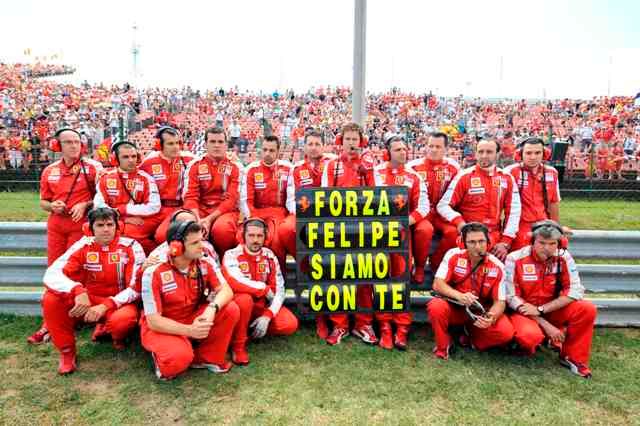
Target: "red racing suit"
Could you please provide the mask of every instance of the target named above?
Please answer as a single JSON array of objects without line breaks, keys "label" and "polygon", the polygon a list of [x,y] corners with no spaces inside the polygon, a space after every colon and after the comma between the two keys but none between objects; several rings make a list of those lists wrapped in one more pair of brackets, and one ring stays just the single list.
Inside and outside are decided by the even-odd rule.
[{"label": "red racing suit", "polygon": [[[460,222],[481,222],[489,228],[492,246],[498,243],[505,243],[509,246],[516,235],[520,219],[521,209],[520,200],[517,187],[511,175],[498,168],[494,168],[493,172],[489,174],[476,165],[461,171],[454,177],[447,190],[437,205],[437,211],[445,219],[457,227]],[[455,247],[455,241],[446,241],[447,246]]]},{"label": "red racing suit", "polygon": [[[414,249],[418,245],[422,246],[428,252],[433,234],[433,228],[427,218],[430,208],[426,184],[415,172],[408,168],[392,168],[390,163],[386,162],[375,166],[373,175],[375,186],[407,186],[409,195],[409,216],[413,218],[415,222],[412,228],[412,237],[409,242]],[[380,321],[394,321],[397,325],[408,326],[412,323],[411,311],[400,313],[377,313],[376,318]],[[401,276],[410,265],[405,265],[403,256],[391,254],[391,274],[395,277]],[[416,268],[422,267],[424,270],[424,263],[420,266],[416,260]]]},{"label": "red racing suit", "polygon": [[[474,271],[466,249],[454,248],[447,252],[436,273],[435,277],[443,280],[454,289],[463,293],[472,292],[487,311],[495,301],[506,302],[506,289],[504,281],[504,267],[501,261],[491,254],[487,254],[482,265]],[[437,351],[446,351],[451,343],[451,339],[447,329],[452,325],[466,325],[473,345],[477,349],[482,351],[491,347],[504,345],[512,340],[514,333],[513,327],[506,315],[501,315],[494,324],[485,329],[475,327],[463,308],[438,297],[434,297],[427,303],[427,311],[433,329]]]},{"label": "red racing suit", "polygon": [[[453,241],[457,238],[458,233],[457,228],[440,216],[436,209],[438,203],[444,194],[454,176],[460,171],[460,166],[456,161],[445,156],[442,161],[437,161],[426,158],[410,161],[407,166],[416,172],[426,183],[429,196],[430,208],[428,219],[434,230],[440,232],[442,239],[431,256],[430,261],[430,268],[434,274],[445,254],[452,247],[448,247],[444,242]],[[413,249],[414,256],[416,260],[416,266],[425,264],[431,247],[426,245],[416,245]]]},{"label": "red racing suit", "polygon": [[226,250],[233,248],[237,244],[236,238],[239,216],[238,210],[239,184],[243,168],[237,163],[225,158],[218,160],[205,154],[194,159],[187,165],[186,178],[183,194],[184,208],[194,211],[202,218],[216,211],[221,213],[212,225],[209,233],[210,239],[221,257]]},{"label": "red racing suit", "polygon": [[268,225],[266,246],[272,250],[279,260],[281,269],[285,271],[285,249],[279,238],[279,226],[288,214],[285,206],[287,195],[287,183],[292,171],[292,166],[288,161],[278,160],[273,165],[267,166],[261,161],[256,161],[246,166],[240,186],[240,210],[245,218],[259,218],[265,221]]},{"label": "red racing suit", "polygon": [[154,239],[158,243],[165,241],[170,218],[174,211],[183,206],[182,197],[185,178],[186,165],[195,158],[192,153],[184,151],[180,153],[175,159],[171,160],[165,157],[161,151],[151,151],[144,159],[138,168],[143,171],[152,176],[157,186],[161,202],[161,209],[157,216],[160,223],[154,235]]},{"label": "red racing suit", "polygon": [[[518,231],[515,239],[512,244],[512,252],[530,244],[530,236],[531,226],[535,223],[542,220],[550,219],[548,206],[552,203],[557,203],[561,201],[559,186],[558,174],[555,168],[546,165],[538,167],[536,171],[532,171],[525,167],[520,163],[515,163],[505,168],[504,171],[512,175],[517,186],[518,186],[521,205],[521,213]],[[542,173],[542,167],[544,167],[544,173]]]},{"label": "red racing suit", "polygon": [[132,173],[125,173],[116,168],[104,172],[98,181],[97,190],[94,200],[94,207],[110,207],[119,211],[121,220],[125,221],[130,217],[137,217],[143,220],[143,225],[125,223],[123,235],[136,239],[143,247],[146,253],[151,252],[156,245],[153,239],[153,235],[159,223],[157,214],[160,210],[160,199],[157,187],[153,178],[145,172],[138,169]]},{"label": "red racing suit", "polygon": [[279,237],[287,253],[295,257],[296,253],[296,190],[308,187],[320,187],[323,170],[329,160],[324,157],[315,163],[307,159],[295,163],[287,183],[287,192],[286,207],[289,213],[290,213],[281,224],[279,230]]},{"label": "red racing suit", "polygon": [[537,306],[546,304],[560,296],[566,296],[575,300],[568,305],[555,311],[543,314],[543,318],[560,329],[566,326],[566,336],[562,346],[561,357],[568,357],[573,361],[588,365],[591,351],[593,331],[597,310],[593,303],[583,299],[585,290],[581,282],[574,259],[568,251],[561,249],[556,256],[545,262],[539,260],[529,245],[507,255],[505,266],[505,279],[509,307],[515,311],[509,315],[515,330],[516,343],[532,355],[545,338],[543,331],[534,319],[517,313],[518,306],[525,302]]},{"label": "red racing suit", "polygon": [[[373,164],[356,153],[351,155],[344,153],[339,157],[328,161],[322,175],[321,184],[322,187],[349,187],[374,186],[373,171]],[[373,288],[369,285],[359,285],[356,292],[357,305],[364,308],[372,308],[373,304]],[[349,330],[348,314],[341,313],[328,315],[335,327]],[[365,326],[370,326],[373,321],[373,315],[370,313],[355,313],[355,328],[359,329]]]},{"label": "red racing suit", "polygon": [[285,282],[276,257],[270,249],[263,247],[260,253],[256,254],[249,253],[243,243],[225,253],[222,263],[224,276],[235,293],[235,301],[240,309],[240,320],[234,337],[233,348],[245,348],[247,341],[247,332],[251,321],[260,316],[268,316],[271,320],[266,334],[273,335],[291,335],[298,329],[298,321],[295,315],[287,308],[283,306],[285,295]]},{"label": "red racing suit", "polygon": [[56,347],[60,352],[75,351],[75,340],[74,327],[83,319],[70,317],[68,313],[75,304],[75,296],[87,292],[92,305],[104,304],[109,309],[99,322],[104,322],[107,330],[115,340],[123,340],[135,326],[138,318],[138,310],[134,302],[139,299],[139,294],[136,290],[136,281],[137,271],[145,260],[144,252],[139,243],[130,238],[117,235],[107,247],[94,242],[94,237],[83,237],[73,245],[47,269],[43,279],[46,289],[42,302],[44,319]]},{"label": "red racing suit", "polygon": [[163,378],[172,378],[187,370],[192,363],[207,363],[220,364],[224,363],[231,338],[239,317],[238,307],[232,300],[216,313],[213,325],[207,337],[198,341],[197,347],[194,347],[192,339],[186,336],[163,333],[151,330],[147,322],[146,316],[157,314],[183,324],[190,324],[208,307],[207,293],[219,291],[223,278],[220,271],[216,271],[211,262],[199,260],[191,263],[188,271],[180,271],[169,261],[152,266],[144,271],[142,278],[142,295],[144,310],[144,316],[141,321],[141,342],[144,348],[151,352]]},{"label": "red racing suit", "polygon": [[40,199],[51,202],[59,200],[63,201],[67,207],[64,214],[50,213],[47,222],[47,254],[49,266],[70,247],[83,236],[82,226],[86,221],[86,217],[78,222],[73,222],[69,213],[70,209],[75,205],[82,202],[92,201],[95,194],[97,177],[102,171],[102,165],[96,161],[89,159],[80,159],[69,166],[61,159],[50,164],[43,170],[40,181]]}]

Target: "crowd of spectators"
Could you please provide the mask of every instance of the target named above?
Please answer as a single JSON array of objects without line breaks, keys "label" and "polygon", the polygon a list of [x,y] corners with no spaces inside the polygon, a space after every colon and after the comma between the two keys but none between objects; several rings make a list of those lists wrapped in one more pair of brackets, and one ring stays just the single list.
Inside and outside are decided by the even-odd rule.
[{"label": "crowd of spectators", "polygon": [[[0,65],[0,170],[7,167],[28,169],[33,160],[44,166],[51,158],[46,143],[56,129],[69,126],[80,130],[90,152],[98,159],[105,161],[110,140],[120,134],[125,123],[148,121],[178,127],[189,147],[195,151],[202,149],[202,135],[209,126],[226,128],[230,146],[245,163],[254,159],[264,136],[274,133],[284,141],[286,159],[297,160],[305,132],[311,127],[323,129],[329,147],[342,124],[351,120],[351,91],[345,87],[319,87],[300,93],[289,90],[283,93],[254,93],[236,88],[201,91],[186,87],[180,89],[154,88],[137,90],[127,84],[120,86],[62,84],[42,77],[72,73],[74,68],[58,65]],[[365,126],[372,153],[381,159],[380,148],[386,134],[402,133],[410,143],[412,157],[422,154],[424,135],[434,131],[445,131],[453,140],[449,154],[465,166],[474,165],[473,148],[479,138],[494,137],[502,147],[501,162],[503,167],[517,160],[517,141],[526,136],[541,136],[550,146],[560,142],[568,142],[567,157],[555,164],[565,169],[567,174],[600,178],[621,179],[624,173],[640,178],[640,97],[597,97],[587,100],[496,100],[440,97],[430,94],[412,94],[393,89],[383,93],[370,93],[367,98],[368,111]],[[129,134],[128,138],[139,144],[143,151],[152,149],[154,127]]]}]

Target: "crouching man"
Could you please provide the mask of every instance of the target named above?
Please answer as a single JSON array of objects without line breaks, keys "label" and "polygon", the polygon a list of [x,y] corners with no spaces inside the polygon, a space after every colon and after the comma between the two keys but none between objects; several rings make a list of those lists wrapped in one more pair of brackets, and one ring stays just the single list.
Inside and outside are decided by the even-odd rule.
[{"label": "crouching man", "polygon": [[[433,288],[443,298],[435,297],[426,306],[434,334],[436,345],[434,352],[435,356],[442,359],[448,359],[452,343],[448,328],[455,325],[464,326],[473,348],[481,351],[493,347],[506,345],[513,339],[514,331],[510,321],[503,313],[505,308],[506,292],[504,281],[504,266],[496,257],[488,253],[490,237],[489,230],[485,225],[477,222],[471,222],[464,225],[461,230],[461,240],[458,248],[453,248],[447,252],[436,273]],[[466,307],[481,304],[485,314],[480,314],[474,319],[466,311]],[[466,335],[462,338],[466,341]]]},{"label": "crouching man", "polygon": [[588,366],[592,343],[592,337],[597,310],[594,304],[583,299],[585,289],[581,283],[575,262],[567,249],[562,227],[554,221],[547,220],[536,223],[532,227],[531,244],[511,253],[507,257],[505,268],[505,280],[508,296],[508,303],[513,312],[509,315],[515,330],[515,340],[526,355],[533,355],[538,347],[547,339],[556,347],[560,349],[560,363],[573,373],[586,378],[591,378],[591,371]]},{"label": "crouching man", "polygon": [[169,245],[169,257],[167,261],[147,268],[142,276],[142,296],[144,307],[144,316],[141,322],[141,341],[144,348],[152,353],[156,374],[159,379],[170,380],[190,368],[205,368],[214,373],[227,373],[233,365],[225,359],[231,337],[239,317],[239,307],[232,301],[233,293],[227,284],[220,281],[211,263],[203,260],[203,238],[202,227],[194,221],[172,223],[167,233],[167,241]]},{"label": "crouching man", "polygon": [[119,232],[117,211],[109,208],[98,208],[90,212],[88,218],[89,233],[93,236],[85,236],[73,245],[47,269],[43,280],[46,288],[42,303],[44,318],[49,330],[53,343],[60,352],[59,374],[69,374],[77,369],[74,327],[81,322],[97,324],[92,336],[93,341],[109,334],[112,338],[114,348],[120,350],[124,348],[124,340],[137,323],[138,309],[134,303],[139,297],[139,293],[135,291],[135,277],[145,258],[143,249],[139,243],[132,239],[120,236]]}]

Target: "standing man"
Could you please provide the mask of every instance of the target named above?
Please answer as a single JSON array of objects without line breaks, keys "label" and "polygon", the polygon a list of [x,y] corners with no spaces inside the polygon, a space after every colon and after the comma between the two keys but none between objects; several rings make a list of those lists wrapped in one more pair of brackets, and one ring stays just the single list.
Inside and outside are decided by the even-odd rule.
[{"label": "standing man", "polygon": [[268,231],[268,227],[264,221],[258,218],[253,218],[248,220],[243,224],[242,243],[233,249],[226,252],[223,259],[223,272],[232,289],[236,293],[235,300],[240,309],[240,318],[232,344],[233,362],[240,365],[246,365],[250,362],[247,350],[248,334],[248,329],[253,327],[252,338],[258,339],[267,335],[291,335],[298,329],[298,321],[295,315],[287,308],[283,306],[285,295],[285,285],[278,261],[273,252],[264,246]]},{"label": "standing man", "polygon": [[280,142],[277,136],[267,136],[264,141],[261,156],[261,160],[253,162],[246,167],[240,186],[240,210],[245,218],[259,218],[267,223],[268,229],[267,233],[268,237],[266,245],[273,251],[279,261],[281,270],[286,271],[286,256],[285,249],[280,240],[278,231],[281,223],[288,214],[285,204],[287,197],[287,184],[292,168],[291,164],[287,161],[279,159]]},{"label": "standing man", "polygon": [[226,353],[239,316],[238,306],[232,301],[233,293],[226,283],[220,282],[211,264],[201,260],[203,255],[203,232],[201,226],[194,221],[173,223],[168,230],[167,239],[170,246],[170,255],[167,261],[145,269],[142,279],[142,296],[144,308],[144,316],[141,322],[141,340],[143,347],[152,354],[156,375],[161,380],[170,380],[190,368],[205,368],[214,373],[226,373],[233,367],[226,359]]},{"label": "standing man", "polygon": [[[515,163],[503,170],[512,176],[519,189],[519,194],[522,207],[518,230],[510,248],[514,251],[530,244],[531,225],[541,220],[550,219],[557,222],[559,218],[560,195],[558,174],[556,169],[543,163],[544,149],[544,143],[542,139],[536,137],[532,137],[524,140],[519,147],[521,159],[521,163]],[[568,228],[564,232],[571,232]]]},{"label": "standing man", "polygon": [[[489,228],[491,251],[501,261],[505,259],[512,241],[515,237],[520,219],[521,209],[520,200],[517,187],[511,175],[496,167],[497,155],[500,149],[498,144],[493,140],[480,140],[476,146],[476,152],[477,164],[458,173],[454,178],[437,206],[437,211],[443,218],[461,230],[466,222],[473,221],[482,223]],[[455,241],[440,242],[450,247],[455,246]]]},{"label": "standing man", "polygon": [[[350,123],[343,126],[341,134],[342,154],[338,158],[330,160],[324,169],[321,181],[321,187],[350,187],[373,186],[373,164],[362,158],[361,149],[365,147],[366,142],[364,138],[362,129],[357,123]],[[354,334],[368,344],[376,344],[378,340],[372,327],[373,317],[372,313],[355,313],[355,321]],[[333,330],[326,340],[328,344],[333,345],[339,344],[343,338],[349,335],[349,319],[346,313],[328,315],[333,325]],[[371,308],[373,304],[372,286],[366,285],[359,285],[357,289],[357,305],[366,308]]]},{"label": "standing man", "polygon": [[183,194],[184,208],[191,210],[197,215],[200,224],[216,249],[221,257],[230,249],[236,246],[236,235],[239,218],[238,203],[239,195],[239,182],[241,175],[241,167],[238,163],[228,159],[226,153],[226,136],[222,128],[211,128],[205,131],[206,154],[197,157],[188,164],[187,168]]},{"label": "standing man", "polygon": [[508,255],[505,268],[505,282],[507,289],[509,306],[514,312],[509,315],[515,331],[515,341],[528,355],[533,355],[546,338],[560,347],[560,363],[572,372],[585,378],[591,378],[591,371],[588,366],[590,357],[593,331],[597,310],[594,304],[584,299],[584,290],[574,260],[567,249],[562,227],[554,221],[544,220],[533,225],[530,244]]},{"label": "standing man", "polygon": [[162,208],[153,220],[157,224],[153,239],[158,243],[165,240],[170,216],[183,205],[182,197],[184,186],[186,166],[195,157],[190,152],[182,151],[182,142],[180,133],[174,128],[166,126],[157,130],[156,137],[156,144],[153,151],[148,154],[140,165],[140,169],[153,177],[158,189]]},{"label": "standing man", "polygon": [[[374,186],[408,186],[409,200],[409,225],[412,231],[410,242],[412,246],[420,245],[424,247],[430,247],[433,234],[433,228],[427,217],[430,210],[428,193],[426,183],[414,171],[405,167],[408,157],[408,150],[403,137],[396,135],[392,135],[384,142],[389,161],[374,167]],[[386,313],[376,313],[380,331],[380,346],[385,349],[393,349],[394,345],[401,350],[406,350],[408,333],[412,322],[412,312]],[[391,276],[395,277],[402,276],[404,269],[411,266],[405,264],[403,255],[391,254]],[[396,325],[396,333],[394,338],[392,331],[392,321]],[[419,269],[417,261],[415,270]],[[424,271],[424,263],[421,267]]]},{"label": "standing man", "polygon": [[50,332],[53,343],[60,353],[59,374],[69,374],[76,370],[75,325],[80,322],[97,323],[91,339],[95,341],[106,335],[111,335],[114,349],[124,350],[124,340],[137,323],[138,311],[134,303],[140,296],[135,290],[137,270],[145,260],[143,249],[136,241],[119,235],[118,231],[118,215],[115,210],[108,208],[98,208],[89,213],[89,229],[92,236],[82,238],[77,242],[48,268],[43,279],[46,289],[42,302],[44,319]]},{"label": "standing man", "polygon": [[[458,235],[458,229],[447,221],[436,211],[436,207],[454,176],[460,171],[460,165],[454,160],[446,156],[449,139],[447,133],[435,132],[428,136],[426,155],[425,159],[416,159],[408,163],[408,167],[415,171],[425,182],[428,190],[430,210],[427,218],[433,229],[442,235],[442,239],[430,259],[431,272],[435,273],[445,253],[450,249],[445,242],[454,242]],[[414,283],[422,284],[424,280],[424,268],[431,246],[422,243],[413,245],[413,253],[416,266],[413,278]],[[414,234],[414,241],[422,241],[416,239]]]},{"label": "standing man", "polygon": [[[438,294],[455,302],[455,304],[440,297],[434,297],[427,305],[427,310],[434,334],[436,343],[434,353],[437,358],[448,359],[452,342],[447,328],[453,325],[464,325],[473,347],[478,350],[483,351],[492,347],[505,345],[512,340],[514,333],[513,327],[507,317],[503,315],[506,299],[506,288],[504,282],[504,266],[496,257],[488,253],[490,237],[489,229],[483,223],[471,222],[464,225],[461,230],[461,239],[462,247],[454,248],[447,252],[435,276],[433,288]],[[486,311],[485,315],[479,316],[474,322],[467,314],[462,306],[469,306],[477,302],[481,304]]]},{"label": "standing man", "polygon": [[[40,207],[49,214],[47,222],[47,249],[48,267],[77,241],[82,238],[82,227],[86,220],[86,213],[91,207],[95,193],[96,181],[99,174],[102,170],[101,164],[93,160],[81,157],[81,144],[79,131],[69,128],[62,128],[55,133],[51,148],[55,151],[61,152],[61,159],[54,162],[45,168],[41,176],[40,185]],[[42,326],[39,330],[27,339],[28,343],[35,344],[43,343],[49,338],[46,326]]]},{"label": "standing man", "polygon": [[111,149],[114,168],[105,172],[98,181],[97,190],[94,200],[95,207],[110,207],[117,210],[125,224],[123,234],[136,240],[141,244],[147,254],[155,248],[156,244],[153,239],[153,235],[158,224],[154,217],[160,210],[161,204],[157,186],[153,178],[137,167],[138,155],[137,148],[132,142],[122,141],[114,144]]}]

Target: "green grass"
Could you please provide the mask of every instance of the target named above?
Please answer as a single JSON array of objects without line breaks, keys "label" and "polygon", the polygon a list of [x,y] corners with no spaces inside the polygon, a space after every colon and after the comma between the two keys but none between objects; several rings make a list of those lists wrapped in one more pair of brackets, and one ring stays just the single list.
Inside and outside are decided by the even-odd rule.
[{"label": "green grass", "polygon": [[[585,200],[567,199],[562,201],[561,208],[561,217],[563,224],[575,229],[636,230],[640,229],[640,202],[597,200]],[[47,220],[47,214],[40,209],[38,203],[39,194],[35,192],[16,192],[12,193],[2,192],[0,196],[0,221],[43,221]]]},{"label": "green grass", "polygon": [[234,368],[228,375],[216,376],[201,370],[193,370],[173,382],[158,382],[152,373],[148,356],[136,342],[131,349],[122,353],[113,352],[108,343],[94,344],[88,341],[89,329],[79,332],[79,372],[69,377],[56,376],[57,353],[50,345],[31,347],[24,344],[24,337],[38,327],[39,319],[1,315],[0,320],[0,367],[3,377],[0,393],[0,424],[185,424],[189,423],[260,424],[533,424],[638,424],[640,384],[635,373],[640,369],[640,330],[596,329],[592,359],[594,378],[588,381],[572,375],[558,365],[555,354],[545,350],[530,359],[508,356],[498,352],[486,353],[458,350],[448,362],[437,361],[431,356],[432,338],[422,327],[413,333],[407,353],[385,351],[348,339],[338,348],[318,342],[309,326],[289,338],[272,338],[249,347],[253,362],[247,368]]}]

